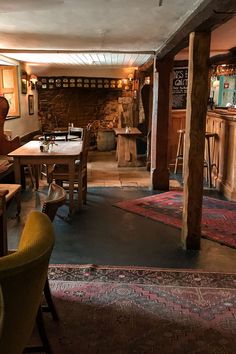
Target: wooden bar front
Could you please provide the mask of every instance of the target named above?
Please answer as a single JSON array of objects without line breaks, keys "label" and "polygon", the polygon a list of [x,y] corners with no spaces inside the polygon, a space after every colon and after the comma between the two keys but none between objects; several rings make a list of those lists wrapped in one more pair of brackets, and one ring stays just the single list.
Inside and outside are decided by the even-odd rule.
[{"label": "wooden bar front", "polygon": [[217,109],[212,111],[208,111],[207,115],[206,130],[210,132],[216,133],[217,138],[211,142],[212,168],[212,178],[213,186],[218,190],[222,192],[226,198],[232,201],[236,201],[236,112],[230,112],[226,110]]},{"label": "wooden bar front", "polygon": [[[216,133],[216,138],[210,141],[211,160],[212,166],[212,184],[217,190],[221,191],[228,200],[236,201],[236,112],[232,112],[222,109],[216,109],[207,111],[206,124],[206,132]],[[173,110],[172,114],[170,134],[170,159],[169,157],[171,171],[173,172],[174,168],[174,163],[177,149],[178,139],[178,135],[177,130],[185,127],[185,122],[186,110]],[[206,171],[204,171],[205,175]]]}]

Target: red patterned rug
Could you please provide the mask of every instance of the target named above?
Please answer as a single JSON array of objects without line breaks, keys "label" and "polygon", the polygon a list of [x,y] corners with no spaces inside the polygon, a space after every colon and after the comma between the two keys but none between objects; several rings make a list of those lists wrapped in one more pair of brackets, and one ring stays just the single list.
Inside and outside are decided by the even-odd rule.
[{"label": "red patterned rug", "polygon": [[[209,239],[231,247],[236,248],[236,203],[216,199],[204,196],[203,199],[202,226],[202,236]],[[130,212],[138,214],[166,224],[181,228],[182,223],[183,193],[172,191],[138,199],[119,202],[114,205],[118,207]]]},{"label": "red patterned rug", "polygon": [[196,271],[163,270],[152,268],[122,267],[82,266],[65,265],[57,266],[51,265],[49,271],[50,286],[60,319],[58,323],[53,321],[50,314],[44,314],[47,331],[54,354],[138,354],[194,354],[198,353],[211,354],[235,354],[236,342],[236,274],[211,273]]}]

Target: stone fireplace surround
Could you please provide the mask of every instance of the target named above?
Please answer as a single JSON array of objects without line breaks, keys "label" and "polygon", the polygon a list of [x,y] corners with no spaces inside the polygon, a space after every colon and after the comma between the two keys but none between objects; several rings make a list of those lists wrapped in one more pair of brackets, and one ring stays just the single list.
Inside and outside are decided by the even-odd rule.
[{"label": "stone fireplace surround", "polygon": [[60,127],[68,127],[68,123],[73,123],[74,126],[81,127],[85,127],[89,122],[98,121],[103,121],[103,127],[104,125],[104,120],[110,128],[128,124],[133,126],[133,114],[128,118],[128,122],[122,117],[124,112],[128,111],[132,112],[133,108],[133,91],[118,90],[110,89],[75,88],[62,88],[50,90],[50,89],[38,91],[39,112],[42,130],[49,130]]}]

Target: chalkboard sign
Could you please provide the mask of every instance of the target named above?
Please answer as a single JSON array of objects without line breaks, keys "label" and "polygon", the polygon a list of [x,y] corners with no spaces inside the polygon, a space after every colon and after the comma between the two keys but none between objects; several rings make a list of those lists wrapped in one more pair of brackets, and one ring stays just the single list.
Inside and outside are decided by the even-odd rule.
[{"label": "chalkboard sign", "polygon": [[174,68],[173,73],[173,99],[172,108],[175,109],[185,109],[186,107],[187,95],[188,75],[188,68],[186,67],[181,67],[177,68]]}]

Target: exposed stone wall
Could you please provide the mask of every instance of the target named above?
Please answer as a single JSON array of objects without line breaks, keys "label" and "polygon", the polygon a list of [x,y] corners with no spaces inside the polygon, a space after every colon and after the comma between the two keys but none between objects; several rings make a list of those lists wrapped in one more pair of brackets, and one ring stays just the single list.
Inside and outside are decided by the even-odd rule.
[{"label": "exposed stone wall", "polygon": [[[121,125],[123,125],[121,116],[123,111],[127,111],[127,107],[123,107],[123,101],[120,97],[130,97],[129,102],[129,110],[132,111],[132,106],[133,102],[132,97],[132,91],[113,90],[105,89],[71,88],[66,89],[40,90],[39,93],[39,115],[41,118],[42,127],[44,130],[59,127],[67,127],[68,123],[72,123],[76,126],[84,127],[90,122],[97,120],[105,120],[109,123],[111,127]],[[130,122],[132,126],[132,117],[130,117]],[[124,106],[128,106],[125,102]]]}]

